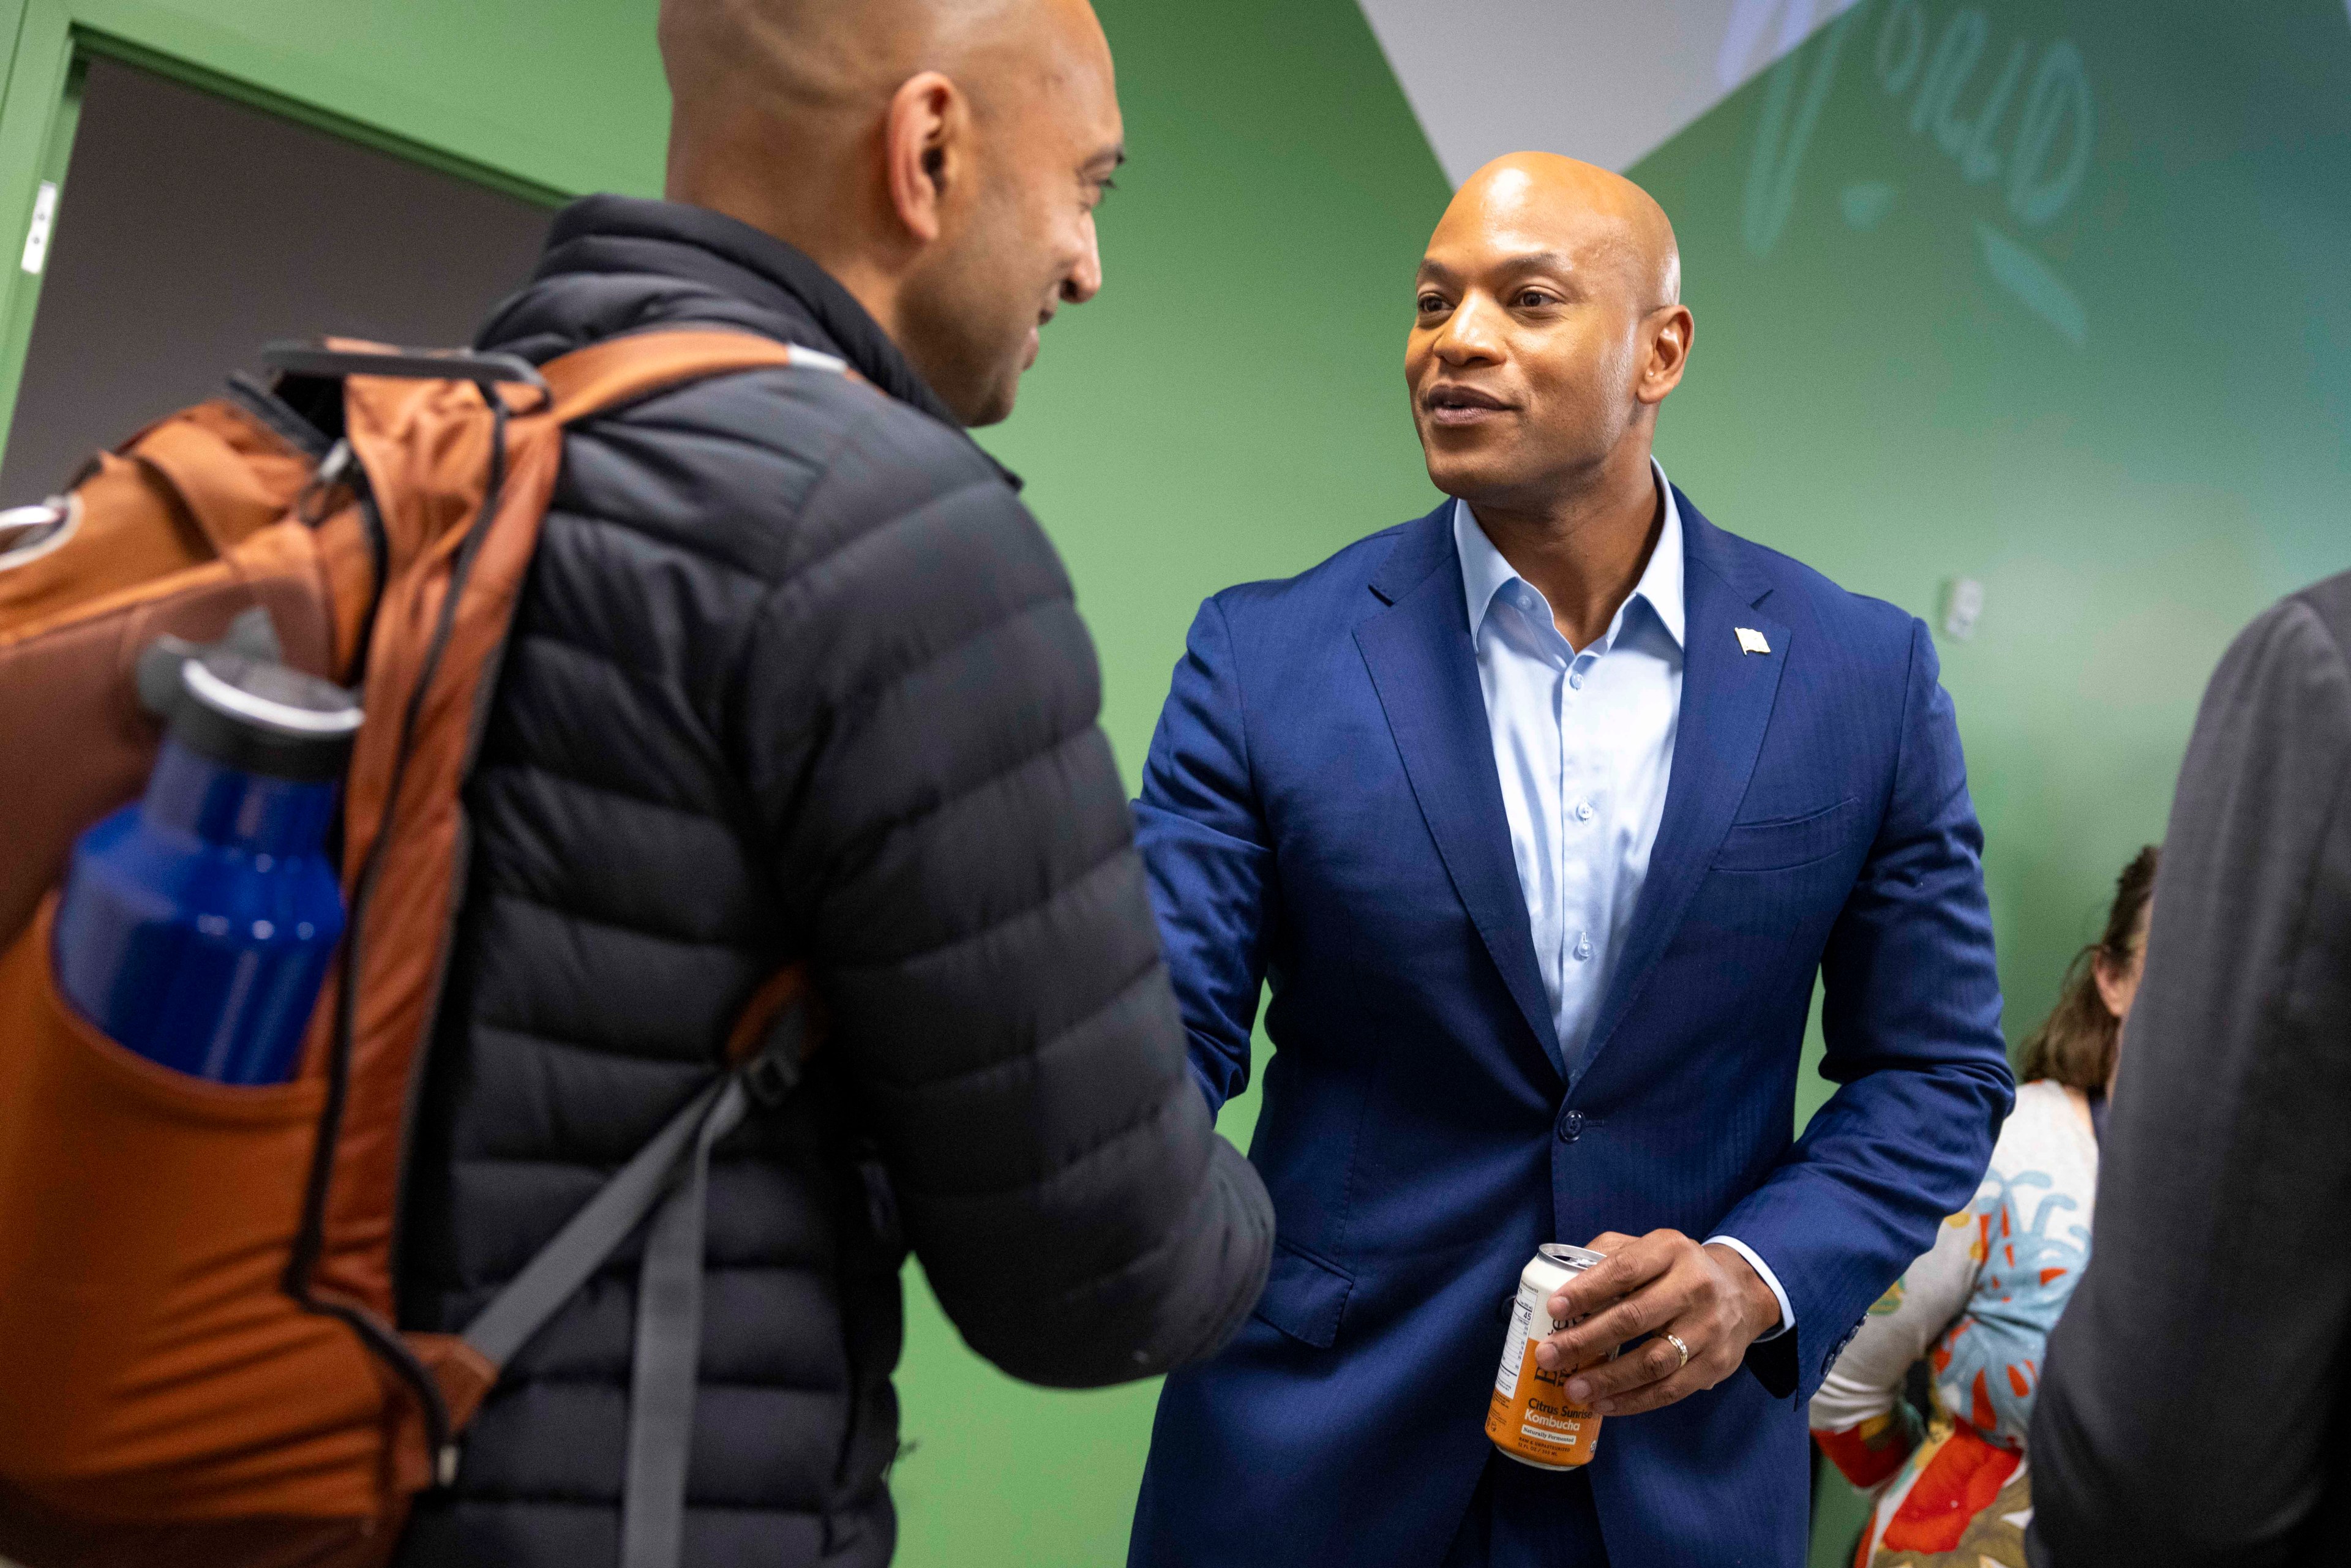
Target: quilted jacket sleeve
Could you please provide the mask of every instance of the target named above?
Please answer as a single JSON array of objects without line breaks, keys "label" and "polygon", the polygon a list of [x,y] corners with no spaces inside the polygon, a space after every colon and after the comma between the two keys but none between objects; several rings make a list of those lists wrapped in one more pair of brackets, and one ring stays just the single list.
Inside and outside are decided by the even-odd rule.
[{"label": "quilted jacket sleeve", "polygon": [[1099,666],[1058,556],[1008,486],[959,435],[892,407],[851,431],[800,508],[793,567],[760,606],[736,668],[733,710],[754,810],[773,842],[780,905],[799,919],[832,1024],[829,1044],[882,1145],[911,1242],[941,1302],[974,1349],[1010,1374],[1039,1384],[1088,1387],[1150,1375],[1215,1351],[1255,1305],[1270,1253],[1271,1207],[1254,1168],[1218,1135],[1186,1069],[1185,1034],[1163,963],[1121,779],[1098,720]]}]

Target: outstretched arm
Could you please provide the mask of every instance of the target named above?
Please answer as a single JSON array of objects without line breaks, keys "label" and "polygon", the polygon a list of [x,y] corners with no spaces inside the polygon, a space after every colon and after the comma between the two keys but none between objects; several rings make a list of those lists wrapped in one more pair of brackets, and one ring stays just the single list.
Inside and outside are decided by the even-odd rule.
[{"label": "outstretched arm", "polygon": [[1013,1375],[1047,1385],[1092,1385],[1147,1375],[1214,1351],[1255,1305],[1271,1249],[1271,1210],[1256,1171],[1219,1136],[1192,1082],[1119,775],[1097,723],[1098,665],[1057,555],[1012,493],[974,460],[955,488],[910,495],[902,455],[850,442],[833,473],[883,497],[840,497],[807,520],[813,559],[771,592],[738,667],[740,720],[757,809],[775,838],[781,907],[802,916],[839,1061],[882,1147],[913,1247],[944,1307],[974,1348]]},{"label": "outstretched arm", "polygon": [[1243,698],[1223,609],[1210,599],[1196,617],[1151,748],[1141,798],[1135,804],[1139,842],[1188,1037],[1191,1068],[1213,1111],[1247,1087],[1249,1073],[1251,1036],[1265,972],[1267,935],[1274,919],[1273,855],[1251,784]]}]

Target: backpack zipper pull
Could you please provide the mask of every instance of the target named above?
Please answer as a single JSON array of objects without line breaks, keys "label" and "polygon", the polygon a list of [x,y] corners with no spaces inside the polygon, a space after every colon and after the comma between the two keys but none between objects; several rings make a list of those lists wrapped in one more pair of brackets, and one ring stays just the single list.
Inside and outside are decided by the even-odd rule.
[{"label": "backpack zipper pull", "polygon": [[320,462],[310,480],[298,497],[293,508],[294,515],[307,526],[315,528],[324,521],[329,513],[325,499],[346,482],[347,477],[356,467],[356,452],[347,438],[339,438]]}]

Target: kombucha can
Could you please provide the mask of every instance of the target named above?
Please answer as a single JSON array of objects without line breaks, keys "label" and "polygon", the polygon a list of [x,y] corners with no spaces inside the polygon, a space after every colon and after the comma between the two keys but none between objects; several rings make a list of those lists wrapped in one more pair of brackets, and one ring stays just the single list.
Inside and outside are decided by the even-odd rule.
[{"label": "kombucha can", "polygon": [[[1552,1318],[1548,1300],[1571,1278],[1602,1261],[1604,1254],[1560,1243],[1543,1244],[1522,1272],[1486,1423],[1487,1436],[1506,1457],[1534,1468],[1563,1471],[1584,1465],[1592,1459],[1603,1417],[1568,1399],[1564,1382],[1583,1366],[1547,1372],[1539,1365],[1535,1351],[1545,1336],[1569,1328],[1573,1321]],[[1586,1365],[1614,1357],[1614,1349]]]}]

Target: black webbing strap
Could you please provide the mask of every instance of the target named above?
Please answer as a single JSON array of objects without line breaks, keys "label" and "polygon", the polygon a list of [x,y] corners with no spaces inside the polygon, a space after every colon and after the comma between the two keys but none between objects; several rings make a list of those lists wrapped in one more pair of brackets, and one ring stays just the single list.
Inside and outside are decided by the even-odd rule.
[{"label": "black webbing strap", "polygon": [[640,1268],[622,1515],[621,1568],[676,1568],[682,1561],[684,1516],[696,1391],[702,1323],[704,1248],[710,1152],[742,1119],[748,1099],[739,1076],[730,1076],[701,1122],[684,1178],[672,1187],[653,1217]]},{"label": "black webbing strap", "polygon": [[798,1005],[780,1013],[755,1057],[697,1093],[581,1208],[465,1329],[462,1338],[492,1364],[502,1366],[551,1318],[650,1215],[639,1280],[622,1509],[621,1568],[676,1568],[682,1560],[683,1530],[702,1329],[704,1253],[709,1165],[714,1147],[742,1121],[753,1103],[776,1104],[797,1085],[805,1051],[806,1010]]}]

